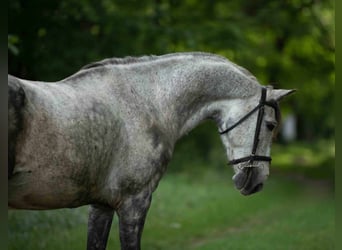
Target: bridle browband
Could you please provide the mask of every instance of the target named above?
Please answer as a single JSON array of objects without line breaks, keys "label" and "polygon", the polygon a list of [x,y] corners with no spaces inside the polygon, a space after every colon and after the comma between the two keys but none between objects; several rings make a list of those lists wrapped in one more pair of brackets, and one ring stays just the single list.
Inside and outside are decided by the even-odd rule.
[{"label": "bridle browband", "polygon": [[263,87],[262,88],[261,97],[258,105],[239,120],[234,124],[225,130],[219,133],[221,134],[221,135],[229,132],[242,123],[255,112],[258,111],[258,115],[257,119],[256,130],[255,130],[253,146],[251,155],[229,161],[229,164],[233,165],[236,164],[244,162],[248,162],[252,164],[255,161],[264,161],[271,162],[272,158],[268,156],[262,156],[254,154],[256,153],[256,152],[259,141],[259,137],[261,128],[262,121],[264,114],[264,106],[269,106],[275,109],[276,110],[277,109],[277,105],[276,101],[272,100],[270,101],[266,101],[267,88]]}]

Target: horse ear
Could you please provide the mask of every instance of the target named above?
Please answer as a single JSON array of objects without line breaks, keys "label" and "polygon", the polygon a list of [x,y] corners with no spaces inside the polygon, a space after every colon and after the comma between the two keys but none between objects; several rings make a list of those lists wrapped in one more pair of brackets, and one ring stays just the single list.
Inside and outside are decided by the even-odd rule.
[{"label": "horse ear", "polygon": [[295,92],[296,90],[297,89],[292,89],[288,90],[284,89],[273,89],[269,92],[269,96],[268,94],[267,99],[272,100],[272,99],[278,101],[282,100],[285,97]]}]

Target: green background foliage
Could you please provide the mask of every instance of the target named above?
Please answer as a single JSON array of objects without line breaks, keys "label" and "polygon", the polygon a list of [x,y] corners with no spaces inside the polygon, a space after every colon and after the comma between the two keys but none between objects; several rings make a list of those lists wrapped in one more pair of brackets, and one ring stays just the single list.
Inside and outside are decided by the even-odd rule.
[{"label": "green background foliage", "polygon": [[[265,190],[247,199],[234,190],[230,178],[233,174],[231,168],[225,168],[226,157],[214,124],[207,122],[197,128],[177,144],[174,156],[165,176],[155,194],[143,237],[143,249],[225,249],[229,246],[234,249],[333,249],[334,221],[333,195],[335,150],[334,135],[335,43],[334,0],[286,0],[282,1],[260,0],[247,1],[231,0],[96,0],[50,0],[10,0],[9,5],[8,32],[8,73],[25,79],[49,81],[60,80],[74,73],[87,63],[110,57],[135,56],[187,51],[203,51],[219,54],[248,69],[265,85],[271,84],[277,88],[296,88],[296,94],[284,100],[281,106],[283,117],[292,112],[298,118],[298,137],[296,142],[285,143],[280,136],[272,148],[272,163],[270,181],[266,183]],[[85,249],[87,208],[40,212],[9,212],[9,249],[65,249],[66,244],[71,249]],[[109,247],[118,246],[117,221],[114,221]]]},{"label": "green background foliage", "polygon": [[34,80],[52,81],[61,79],[75,72],[84,65],[92,61],[110,57],[120,57],[130,55],[160,54],[184,51],[204,51],[220,54],[245,67],[255,74],[262,84],[271,84],[279,88],[296,88],[299,92],[284,107],[296,113],[298,119],[299,139],[311,140],[334,135],[334,122],[332,109],[334,97],[335,64],[334,9],[334,0],[294,0],[278,1],[260,0],[256,1],[196,0],[152,0],[142,1],[134,0],[118,1],[102,0],[95,1],[85,0],[68,0],[54,1],[34,0],[26,1],[15,0],[9,2],[9,25],[8,29],[9,71],[13,75]]}]

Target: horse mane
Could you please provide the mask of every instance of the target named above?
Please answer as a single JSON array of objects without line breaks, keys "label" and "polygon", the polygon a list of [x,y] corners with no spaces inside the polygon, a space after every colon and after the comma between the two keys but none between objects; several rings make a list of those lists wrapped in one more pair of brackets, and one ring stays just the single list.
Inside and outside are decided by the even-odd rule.
[{"label": "horse mane", "polygon": [[81,70],[86,69],[101,67],[109,65],[118,65],[129,64],[133,63],[150,61],[156,58],[158,58],[158,56],[152,55],[148,56],[146,56],[136,57],[129,56],[122,58],[116,58],[116,57],[104,59],[104,60],[93,62],[82,67]]},{"label": "horse mane", "polygon": [[82,70],[100,67],[111,65],[122,65],[136,63],[147,62],[160,59],[164,59],[173,57],[178,56],[183,56],[185,55],[199,57],[204,57],[209,58],[220,61],[226,62],[230,61],[225,58],[225,57],[210,53],[202,52],[184,52],[180,53],[172,53],[159,56],[155,55],[148,55],[137,57],[128,56],[123,58],[116,58],[118,57],[109,58],[91,63],[84,66],[80,69]]},{"label": "horse mane", "polygon": [[174,58],[178,56],[189,56],[203,58],[212,60],[218,62],[228,63],[234,67],[253,81],[257,82],[256,78],[251,72],[244,68],[234,63],[228,59],[223,56],[211,53],[205,52],[180,52],[176,53],[172,53],[161,55],[147,55],[135,57],[136,56],[127,56],[122,58],[114,57],[105,59],[98,61],[93,62],[82,67],[76,74],[78,76],[86,74],[87,70],[97,69],[98,70],[102,69],[107,66],[114,65],[124,65],[137,63],[141,63],[171,58]]}]

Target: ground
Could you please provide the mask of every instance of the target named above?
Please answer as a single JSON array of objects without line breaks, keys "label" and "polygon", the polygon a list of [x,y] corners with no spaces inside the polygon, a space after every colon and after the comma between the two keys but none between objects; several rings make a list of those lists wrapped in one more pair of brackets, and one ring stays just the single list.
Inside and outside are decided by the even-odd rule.
[{"label": "ground", "polygon": [[[334,249],[334,211],[333,186],[330,181],[314,180],[298,176],[297,178],[280,173],[275,173],[266,184],[262,192],[248,197],[243,196],[235,190],[231,181],[231,172],[228,168],[223,171],[208,170],[199,174],[171,173],[165,176],[154,195],[152,205],[148,215],[142,242],[142,249],[162,250],[173,249],[273,249],[306,249],[311,250]],[[9,249],[66,249],[85,249],[86,237],[87,207],[40,212],[24,211],[9,211]],[[108,249],[119,249],[117,218],[113,224],[109,242]]]},{"label": "ground", "polygon": [[[223,148],[218,137],[204,138],[199,136],[201,131],[196,130],[193,138],[204,139],[205,143],[186,138],[177,145],[176,150],[167,172],[153,195],[152,204],[147,217],[142,239],[142,249],[147,250],[225,250],[229,249],[240,250],[283,250],[325,250],[334,249],[335,227],[334,176],[335,142],[327,140],[311,143],[274,144],[272,148],[272,160],[271,174],[262,191],[251,196],[243,196],[234,187],[231,178],[233,174],[232,169],[227,166]],[[9,233],[9,249],[31,250],[46,249],[52,250],[85,249],[86,241],[88,207],[47,211],[8,211]],[[115,217],[112,227],[107,249],[119,249],[118,222]],[[199,144],[205,148],[195,148]],[[208,128],[202,125],[203,130]]]}]

